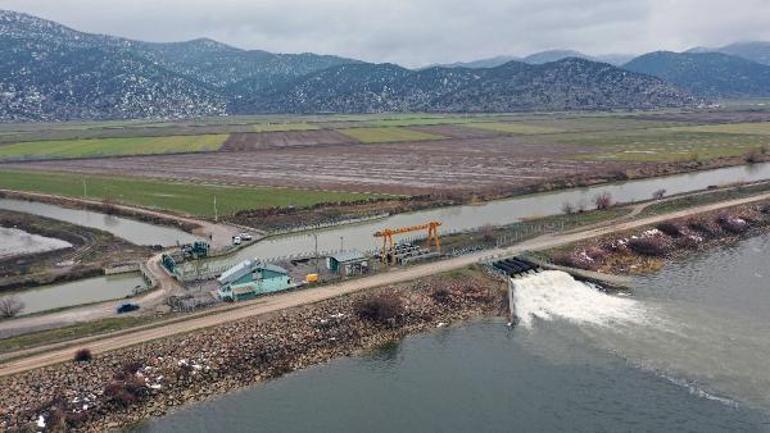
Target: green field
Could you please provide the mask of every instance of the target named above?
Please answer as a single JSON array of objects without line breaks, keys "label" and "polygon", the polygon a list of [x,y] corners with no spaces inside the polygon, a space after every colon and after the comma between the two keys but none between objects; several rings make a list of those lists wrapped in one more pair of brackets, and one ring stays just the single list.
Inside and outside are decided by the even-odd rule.
[{"label": "green field", "polygon": [[536,125],[520,123],[490,122],[477,122],[475,123],[466,123],[463,126],[509,134],[526,135],[548,134],[561,132],[563,130],[549,126]]},{"label": "green field", "polygon": [[474,122],[478,122],[480,118],[470,117],[417,117],[413,118],[391,119],[380,119],[366,122],[366,126],[377,127],[398,127],[421,126],[443,125],[464,124]]},{"label": "green field", "polygon": [[39,172],[0,171],[0,188],[5,189],[46,193],[80,198],[84,197],[84,179],[88,199],[108,200],[126,204],[173,211],[178,213],[204,217],[214,217],[214,200],[216,196],[218,215],[228,215],[240,210],[276,207],[305,207],[324,202],[352,201],[369,199],[377,196],[361,193],[315,191],[262,187],[236,187],[142,179],[123,177],[85,176],[74,174]]},{"label": "green field", "polygon": [[446,138],[442,136],[398,127],[373,127],[369,128],[350,128],[338,129],[337,131],[341,133],[357,140],[363,143],[381,143],[390,142],[413,141],[438,140]]},{"label": "green field", "polygon": [[229,135],[198,135],[196,136],[136,137],[126,138],[82,139],[25,142],[0,146],[0,159],[7,160],[28,160],[52,158],[73,158],[136,155],[146,155],[182,152],[197,152],[218,150],[225,141]]},{"label": "green field", "polygon": [[726,124],[706,125],[668,128],[673,131],[686,132],[720,133],[725,134],[737,134],[760,135],[770,135],[770,123],[766,122],[760,123],[742,123]]},{"label": "green field", "polygon": [[[576,157],[582,159],[655,162],[655,161],[706,160],[721,157],[732,157],[744,155],[751,150],[770,146],[770,134],[729,133],[723,132],[708,132],[709,125],[689,127],[657,128],[586,133],[571,133],[537,137],[544,143],[556,143],[599,148],[599,150],[582,153]],[[719,127],[727,127],[731,125],[713,125]]]},{"label": "green field", "polygon": [[254,132],[277,132],[298,131],[302,131],[317,130],[321,128],[317,125],[303,122],[296,122],[292,123],[273,123],[257,124],[253,126]]}]

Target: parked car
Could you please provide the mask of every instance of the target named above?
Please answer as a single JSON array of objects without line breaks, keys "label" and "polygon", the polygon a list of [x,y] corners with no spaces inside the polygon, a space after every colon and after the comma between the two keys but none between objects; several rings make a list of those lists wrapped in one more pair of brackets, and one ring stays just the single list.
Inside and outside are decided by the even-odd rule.
[{"label": "parked car", "polygon": [[240,236],[234,236],[232,239],[233,245],[240,245],[242,242],[242,240]]},{"label": "parked car", "polygon": [[123,303],[118,306],[116,310],[118,314],[120,314],[132,312],[137,310],[141,308],[140,307],[139,305],[135,303]]},{"label": "parked car", "polygon": [[241,238],[242,241],[249,241],[253,240],[253,236],[251,234],[244,232],[237,235],[237,236]]}]

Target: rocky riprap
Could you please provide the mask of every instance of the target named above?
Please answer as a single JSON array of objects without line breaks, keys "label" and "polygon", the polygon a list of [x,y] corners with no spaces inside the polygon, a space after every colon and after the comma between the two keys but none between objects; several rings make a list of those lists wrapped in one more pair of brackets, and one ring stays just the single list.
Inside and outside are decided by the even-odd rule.
[{"label": "rocky riprap", "polygon": [[761,202],[668,221],[649,227],[631,232],[615,234],[582,242],[567,249],[551,252],[551,259],[554,263],[565,266],[612,274],[640,274],[659,270],[664,264],[666,259],[685,256],[695,251],[708,249],[766,231],[770,228],[770,202]]},{"label": "rocky riprap", "polygon": [[[385,288],[335,299],[266,316],[260,316],[96,356],[89,362],[69,362],[0,379],[0,430],[11,432],[99,432],[117,429],[153,416],[161,416],[174,407],[201,400],[322,362],[379,346],[418,331],[444,326],[448,323],[505,311],[504,294],[499,283],[475,272],[456,277],[437,276],[394,288]],[[383,321],[359,317],[361,301],[379,296],[396,297],[402,308],[396,316]]]}]

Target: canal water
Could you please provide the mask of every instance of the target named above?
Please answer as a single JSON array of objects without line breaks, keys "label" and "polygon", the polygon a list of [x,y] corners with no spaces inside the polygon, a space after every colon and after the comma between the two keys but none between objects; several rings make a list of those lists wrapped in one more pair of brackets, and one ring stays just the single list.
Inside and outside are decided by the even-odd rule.
[{"label": "canal water", "polygon": [[549,272],[518,283],[515,303],[522,322],[512,330],[496,320],[467,324],[409,338],[399,344],[362,356],[340,359],[187,408],[135,428],[131,433],[388,432],[491,432],[514,431],[539,432],[770,432],[770,284],[770,236],[763,236],[670,265],[658,274],[637,279],[632,296],[606,295],[559,272]]},{"label": "canal water", "polygon": [[178,229],[151,224],[86,210],[72,209],[45,203],[8,199],[0,199],[0,209],[5,209],[38,215],[82,226],[89,227],[105,231],[139,245],[153,245],[174,246],[177,242],[186,243],[191,242],[197,238],[193,235]]},{"label": "canal water", "polygon": [[[376,231],[389,227],[409,226],[435,220],[442,222],[441,232],[470,230],[487,225],[502,225],[514,223],[527,218],[548,216],[562,213],[562,206],[566,201],[573,204],[584,203],[590,208],[593,197],[604,192],[609,193],[616,202],[630,202],[651,199],[654,192],[664,188],[669,195],[705,189],[713,185],[723,185],[740,181],[755,181],[770,178],[770,163],[734,167],[649,179],[624,182],[520,197],[481,204],[443,208],[396,215],[371,222],[317,231],[318,251],[338,251],[343,244],[345,249],[371,250],[379,246],[373,235]],[[315,238],[305,233],[266,239],[240,251],[237,256],[227,258],[228,263],[255,258],[268,259],[283,256],[313,252],[315,248]]]},{"label": "canal water", "polygon": [[133,295],[136,290],[146,290],[147,284],[139,273],[129,273],[107,276],[103,276],[48,286],[42,286],[37,288],[14,293],[7,293],[25,304],[25,307],[20,314],[24,315],[96,302],[121,299]]},{"label": "canal water", "polygon": [[31,254],[57,250],[67,248],[72,246],[69,242],[59,239],[42,236],[28,233],[20,229],[12,228],[0,227],[0,259],[20,255]]}]

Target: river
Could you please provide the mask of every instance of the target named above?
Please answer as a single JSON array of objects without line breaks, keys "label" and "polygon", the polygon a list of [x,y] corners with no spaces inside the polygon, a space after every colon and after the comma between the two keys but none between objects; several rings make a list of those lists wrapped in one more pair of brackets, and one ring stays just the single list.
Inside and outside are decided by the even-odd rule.
[{"label": "river", "polygon": [[670,264],[661,273],[636,279],[632,296],[606,295],[561,273],[546,273],[518,284],[515,304],[522,322],[510,330],[501,321],[491,320],[462,325],[404,339],[401,343],[367,355],[341,359],[186,408],[133,429],[131,433],[388,432],[490,432],[513,431],[540,432],[770,432],[770,292],[766,273],[770,268],[770,235]]},{"label": "river", "polygon": [[4,209],[33,214],[78,225],[106,231],[116,236],[138,245],[152,245],[173,246],[179,242],[186,243],[198,239],[193,235],[175,228],[156,225],[119,217],[81,209],[72,209],[45,203],[10,199],[0,199],[0,209]]}]

